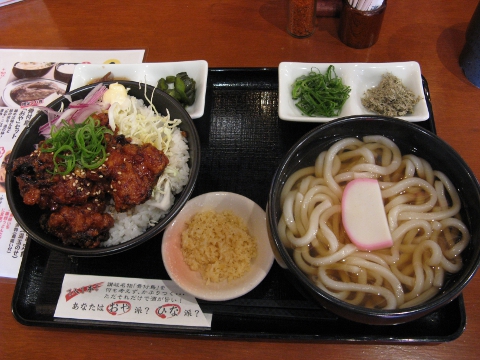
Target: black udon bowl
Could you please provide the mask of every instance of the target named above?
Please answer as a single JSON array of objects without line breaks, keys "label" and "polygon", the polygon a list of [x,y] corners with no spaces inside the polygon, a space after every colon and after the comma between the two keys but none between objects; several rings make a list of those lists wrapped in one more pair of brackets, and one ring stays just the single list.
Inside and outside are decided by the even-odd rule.
[{"label": "black udon bowl", "polygon": [[[126,242],[108,247],[101,247],[93,249],[82,249],[78,247],[63,245],[60,240],[44,232],[40,227],[39,220],[42,211],[36,206],[25,205],[19,192],[17,181],[11,173],[7,171],[6,184],[7,198],[11,210],[17,222],[32,239],[51,249],[75,256],[101,256],[115,254],[132,248],[143,243],[159,234],[181,210],[192,194],[197,179],[200,166],[200,142],[196,128],[190,116],[178,101],[161,91],[149,85],[146,86],[137,82],[125,81],[115,81],[130,89],[128,93],[140,99],[151,98],[152,91],[154,92],[153,99],[153,104],[160,114],[166,115],[166,108],[170,113],[171,118],[181,119],[180,129],[187,134],[190,158],[189,160],[190,174],[188,182],[180,194],[176,195],[174,203],[168,213],[153,226],[149,228],[142,234]],[[27,155],[33,151],[35,146],[43,137],[39,133],[39,127],[47,122],[47,117],[45,113],[41,112],[33,118],[28,126],[21,134],[13,147],[10,159],[10,165],[16,158]],[[73,100],[84,98],[97,84],[93,84],[73,90],[69,94]],[[58,110],[63,102],[65,108],[70,103],[63,95],[47,106]],[[111,82],[103,82],[108,86]],[[159,236],[158,241],[162,241]]]},{"label": "black udon bowl", "polygon": [[[415,124],[397,119],[379,116],[353,116],[335,120],[320,126],[307,133],[292,147],[281,161],[272,181],[267,206],[267,227],[272,246],[278,263],[287,270],[287,277],[293,281],[296,286],[308,296],[318,301],[322,306],[341,317],[361,323],[383,325],[403,323],[426,315],[454,300],[461,292],[477,271],[480,261],[480,186],[472,171],[455,150],[437,136]],[[313,165],[317,155],[338,140],[348,137],[361,137],[367,135],[383,135],[394,141],[403,153],[412,153],[429,161],[433,169],[442,171],[450,178],[457,190],[462,202],[462,217],[471,232],[471,239],[467,249],[462,253],[464,264],[460,272],[449,277],[440,293],[426,303],[410,308],[398,310],[376,310],[352,305],[336,298],[318,288],[295,264],[290,253],[281,242],[277,230],[277,224],[281,215],[280,202],[281,191],[288,177],[298,169]]]}]

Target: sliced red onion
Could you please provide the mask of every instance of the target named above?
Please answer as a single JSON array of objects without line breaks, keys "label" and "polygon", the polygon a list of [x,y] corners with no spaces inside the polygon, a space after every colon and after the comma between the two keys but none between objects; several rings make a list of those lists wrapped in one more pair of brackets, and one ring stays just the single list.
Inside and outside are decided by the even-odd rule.
[{"label": "sliced red onion", "polygon": [[101,111],[106,107],[102,104],[98,103],[96,104],[92,104],[87,107],[79,109],[73,114],[70,120],[70,123],[81,123],[85,121],[88,117],[94,113],[96,113]]},{"label": "sliced red onion", "polygon": [[96,102],[102,97],[104,93],[107,89],[103,84],[104,83],[99,83],[91,90],[83,100],[82,102],[85,103],[92,103]]},{"label": "sliced red onion", "polygon": [[107,90],[107,87],[100,83],[90,91],[84,99],[73,101],[70,95],[65,95],[65,98],[71,102],[67,109],[63,112],[59,112],[47,107],[39,107],[40,110],[44,111],[47,115],[47,123],[39,128],[39,134],[49,138],[52,126],[61,127],[63,120],[69,124],[80,123],[86,120],[91,114],[108,109],[109,105],[101,102],[103,95]]}]

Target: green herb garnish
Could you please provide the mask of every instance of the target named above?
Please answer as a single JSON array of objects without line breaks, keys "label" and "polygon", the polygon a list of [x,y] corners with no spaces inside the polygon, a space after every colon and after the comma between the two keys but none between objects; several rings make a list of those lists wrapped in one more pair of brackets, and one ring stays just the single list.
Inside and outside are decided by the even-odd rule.
[{"label": "green herb garnish", "polygon": [[114,134],[111,130],[104,126],[99,126],[100,122],[92,117],[88,117],[83,123],[77,124],[69,124],[63,121],[63,126],[57,128],[53,126],[51,130],[51,137],[45,140],[43,145],[40,151],[53,153],[53,159],[54,167],[53,174],[65,175],[71,173],[75,167],[86,169],[94,169],[100,167],[105,161],[107,156],[105,134]]},{"label": "green herb garnish", "polygon": [[333,65],[330,65],[325,74],[322,74],[319,69],[312,68],[308,75],[304,75],[296,79],[293,85],[292,96],[294,100],[300,100],[294,104],[307,116],[318,116],[333,117],[338,115],[349,96],[351,89],[349,86],[344,85],[341,78],[337,77]]}]

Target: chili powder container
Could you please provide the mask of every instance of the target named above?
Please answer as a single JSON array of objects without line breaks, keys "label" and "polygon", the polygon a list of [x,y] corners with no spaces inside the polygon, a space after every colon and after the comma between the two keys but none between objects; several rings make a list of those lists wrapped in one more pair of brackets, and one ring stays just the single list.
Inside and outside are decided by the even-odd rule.
[{"label": "chili powder container", "polygon": [[315,28],[316,10],[316,0],[287,0],[287,7],[288,18],[287,27],[287,32],[292,36],[298,38],[303,38],[311,36],[314,32]]}]

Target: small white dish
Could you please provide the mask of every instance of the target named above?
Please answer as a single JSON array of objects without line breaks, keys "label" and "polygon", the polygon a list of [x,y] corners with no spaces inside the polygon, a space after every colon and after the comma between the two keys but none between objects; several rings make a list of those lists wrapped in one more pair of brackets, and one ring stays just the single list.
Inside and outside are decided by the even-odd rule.
[{"label": "small white dish", "polygon": [[[188,201],[181,211],[165,230],[162,242],[162,257],[164,265],[170,278],[183,290],[197,298],[210,301],[221,301],[230,300],[241,296],[252,290],[265,278],[273,263],[274,258],[267,231],[266,216],[265,211],[258,206],[255,202],[241,195],[227,192],[213,192],[201,195]],[[211,283],[207,285],[199,272],[190,270],[189,266],[185,263],[181,249],[181,234],[185,227],[185,223],[198,211],[213,210],[218,212],[226,210],[230,210],[245,221],[250,233],[257,241],[257,256],[251,265],[251,270],[239,278],[229,282]]]},{"label": "small white dish", "polygon": [[[355,115],[374,115],[361,104],[361,99],[367,89],[374,88],[380,83],[383,74],[389,72],[401,79],[403,84],[417,95],[423,98],[415,105],[413,114],[397,117],[404,120],[412,122],[424,121],[430,117],[425,97],[420,67],[417,62],[411,61],[409,62],[374,63],[312,63],[282,62],[279,66],[279,117],[283,120],[305,122],[326,122],[341,117]],[[302,114],[296,106],[291,94],[293,84],[298,77],[308,74],[312,68],[316,68],[324,74],[330,65],[334,66],[337,76],[342,78],[344,84],[350,86],[351,90],[349,98],[344,105],[338,117],[310,117]]]},{"label": "small white dish", "polygon": [[196,98],[194,104],[185,109],[193,119],[200,118],[204,114],[206,90],[208,73],[208,63],[203,60],[155,63],[125,64],[80,64],[76,65],[72,78],[70,89],[71,90],[90,84],[94,80],[104,77],[110,71],[115,78],[122,80],[126,80],[142,82],[154,86],[156,86],[160,78],[176,74],[180,72],[187,72],[188,76],[194,79],[196,83]]}]

